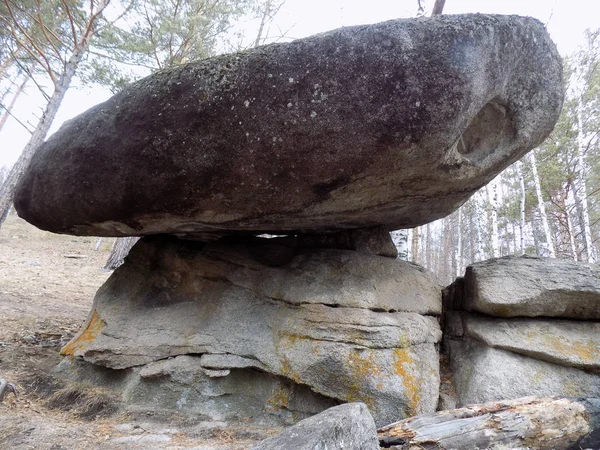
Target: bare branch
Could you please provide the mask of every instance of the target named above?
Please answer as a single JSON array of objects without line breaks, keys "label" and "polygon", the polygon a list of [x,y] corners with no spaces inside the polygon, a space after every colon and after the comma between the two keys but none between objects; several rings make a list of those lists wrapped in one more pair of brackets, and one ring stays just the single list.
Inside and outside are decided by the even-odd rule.
[{"label": "bare branch", "polygon": [[65,0],[61,0],[61,2],[66,13],[67,14],[71,30],[74,49],[77,45],[77,33],[75,27],[75,21],[68,5]]}]

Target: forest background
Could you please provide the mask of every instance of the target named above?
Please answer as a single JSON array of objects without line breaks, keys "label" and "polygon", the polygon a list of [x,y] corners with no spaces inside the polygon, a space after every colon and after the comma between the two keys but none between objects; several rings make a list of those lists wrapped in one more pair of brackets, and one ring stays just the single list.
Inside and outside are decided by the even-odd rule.
[{"label": "forest background", "polygon": [[[374,0],[370,2],[291,0],[0,0],[0,225],[12,204],[12,189],[39,144],[65,120],[110,96],[128,83],[154,71],[225,52],[233,52],[273,42],[286,41],[340,26],[428,14],[434,0]],[[564,58],[566,98],[560,120],[550,138],[483,188],[451,216],[421,227],[391,233],[403,259],[411,260],[435,272],[442,283],[450,283],[469,263],[494,257],[517,254],[564,258],[593,263],[599,262],[600,230],[600,17],[600,4],[592,0],[580,2],[475,2],[448,0],[444,13],[475,12],[515,13],[539,17],[548,27]]]}]

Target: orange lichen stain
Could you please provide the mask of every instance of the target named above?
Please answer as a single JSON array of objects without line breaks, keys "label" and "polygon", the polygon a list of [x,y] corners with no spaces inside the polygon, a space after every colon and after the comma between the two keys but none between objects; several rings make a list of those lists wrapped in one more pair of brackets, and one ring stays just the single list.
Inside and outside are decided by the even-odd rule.
[{"label": "orange lichen stain", "polygon": [[271,396],[267,401],[267,403],[271,408],[276,409],[286,408],[288,407],[290,391],[282,386],[278,386],[275,390]]},{"label": "orange lichen stain", "polygon": [[561,355],[564,355],[565,357],[576,356],[582,361],[587,363],[591,363],[597,360],[598,350],[594,342],[589,342],[587,345],[580,342],[569,342],[558,336],[554,336],[542,335],[541,337],[545,344]]},{"label": "orange lichen stain", "polygon": [[100,318],[96,310],[94,310],[84,330],[77,335],[66,345],[61,349],[60,354],[64,356],[68,355],[73,356],[85,350],[86,347],[89,346],[100,333],[105,326],[105,322]]},{"label": "orange lichen stain", "polygon": [[347,388],[346,398],[349,402],[362,401],[369,407],[373,407],[376,403],[376,399],[369,397],[364,391],[364,386],[365,380],[370,380],[380,376],[380,369],[375,361],[375,355],[373,350],[355,350],[351,351],[348,357],[348,361],[349,377],[343,377]]},{"label": "orange lichen stain", "polygon": [[420,393],[422,386],[422,381],[415,376],[409,366],[414,365],[414,361],[410,354],[409,350],[404,348],[394,349],[395,362],[394,367],[395,373],[401,377],[401,378],[409,399],[409,405],[410,411],[408,411],[409,415],[417,415],[420,402]]}]

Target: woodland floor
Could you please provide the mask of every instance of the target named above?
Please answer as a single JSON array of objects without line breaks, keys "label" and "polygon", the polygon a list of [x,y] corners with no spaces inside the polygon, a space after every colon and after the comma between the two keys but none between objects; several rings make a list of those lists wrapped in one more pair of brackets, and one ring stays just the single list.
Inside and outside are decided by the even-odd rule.
[{"label": "woodland floor", "polygon": [[52,370],[60,360],[59,350],[74,334],[86,319],[95,292],[111,273],[101,270],[109,254],[114,239],[104,239],[96,251],[97,238],[64,236],[40,231],[11,214],[0,230],[0,377],[14,383],[20,392],[17,398],[10,393],[0,405],[0,449],[42,449],[46,450],[77,449],[162,449],[235,450],[244,449],[278,431],[193,420],[175,417],[162,418],[123,412],[110,393],[88,387],[67,385],[52,375]]}]

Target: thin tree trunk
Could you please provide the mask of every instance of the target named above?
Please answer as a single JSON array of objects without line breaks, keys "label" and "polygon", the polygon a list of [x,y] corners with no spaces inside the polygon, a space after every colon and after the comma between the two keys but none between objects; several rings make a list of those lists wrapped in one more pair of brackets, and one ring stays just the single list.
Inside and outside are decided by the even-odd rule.
[{"label": "thin tree trunk", "polygon": [[125,258],[128,254],[131,249],[134,245],[139,239],[138,237],[125,237],[116,239],[113,245],[111,252],[107,261],[103,269],[113,270],[123,264]]},{"label": "thin tree trunk", "polygon": [[490,232],[492,252],[492,256],[495,258],[500,256],[499,247],[498,218],[498,202],[497,183],[495,178],[486,188],[487,193],[488,197],[488,201],[490,205]]},{"label": "thin tree trunk", "polygon": [[254,47],[257,47],[261,45],[262,36],[264,31],[265,26],[271,10],[271,1],[273,0],[266,0],[264,7],[266,7],[265,8],[261,17],[261,20],[257,34],[254,44]]},{"label": "thin tree trunk", "polygon": [[436,0],[431,14],[432,16],[436,15],[440,15],[444,12],[443,11],[445,4],[445,0]]},{"label": "thin tree trunk", "polygon": [[419,239],[420,227],[417,227],[413,229],[412,240],[412,261],[416,264],[418,264],[419,251]]},{"label": "thin tree trunk", "polygon": [[58,111],[67,90],[83,57],[85,52],[85,48],[77,48],[67,63],[64,71],[57,83],[54,91],[47,104],[42,116],[35,129],[29,141],[26,145],[18,159],[10,171],[7,178],[0,188],[0,228],[8,215],[8,211],[12,205],[14,195],[14,191],[18,181],[29,165],[35,153],[47,134]]},{"label": "thin tree trunk", "polygon": [[13,94],[12,98],[8,106],[3,108],[2,114],[0,117],[0,132],[1,132],[8,118],[11,114],[17,100],[22,93],[26,85],[29,80],[29,76],[27,74],[22,82],[17,86],[17,90]]},{"label": "thin tree trunk", "polygon": [[525,254],[525,219],[526,197],[525,184],[522,163],[518,162],[516,167],[517,167],[520,185],[520,237],[519,246],[521,255]]},{"label": "thin tree trunk", "polygon": [[577,247],[575,239],[575,231],[570,211],[572,210],[575,202],[574,195],[571,189],[569,189],[567,195],[567,203],[565,206],[565,211],[567,223],[569,237],[572,257],[575,261],[579,261]]},{"label": "thin tree trunk", "polygon": [[534,182],[538,204],[538,206],[540,213],[549,254],[551,258],[555,258],[556,254],[551,232],[549,226],[544,202],[541,189],[541,184],[539,176],[537,169],[537,165],[535,155],[533,150],[530,154],[530,157]]},{"label": "thin tree trunk", "polygon": [[584,141],[583,118],[583,104],[581,96],[579,94],[577,109],[578,132],[577,137],[577,158],[578,170],[577,177],[578,179],[576,193],[576,200],[581,208],[581,213],[583,221],[582,228],[588,264],[596,262],[596,252],[592,240],[587,197],[586,180],[587,167],[585,159],[584,150],[585,146]]}]

